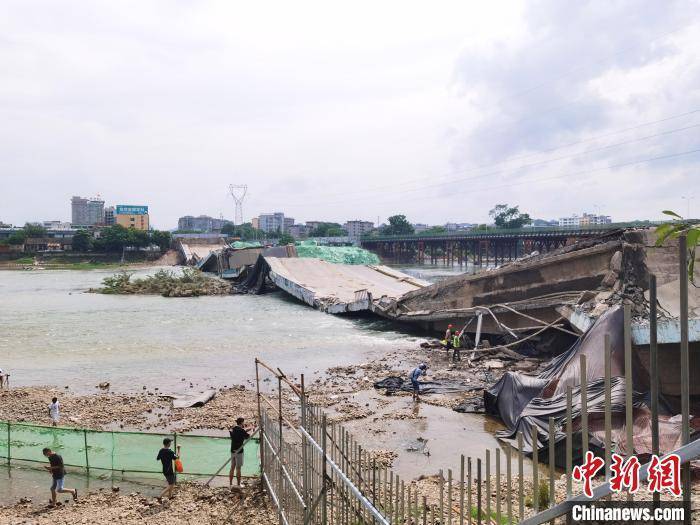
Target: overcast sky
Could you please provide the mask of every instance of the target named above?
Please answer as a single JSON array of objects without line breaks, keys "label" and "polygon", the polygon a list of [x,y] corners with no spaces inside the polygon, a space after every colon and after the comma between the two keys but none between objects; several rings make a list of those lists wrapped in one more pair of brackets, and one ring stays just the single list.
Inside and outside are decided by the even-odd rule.
[{"label": "overcast sky", "polygon": [[30,220],[70,220],[70,196],[101,196],[110,204],[148,204],[154,227],[171,229],[184,214],[233,217],[233,201],[227,194],[228,184],[248,184],[245,219],[263,212],[282,211],[298,220],[376,220],[404,212],[413,223],[487,222],[489,209],[496,203],[516,204],[536,218],[553,218],[586,211],[613,215],[613,219],[659,218],[661,209],[672,208],[685,214],[690,199],[692,215],[700,214],[700,1],[667,1],[407,2],[334,2],[60,1],[4,0],[0,5],[0,221],[20,224]]}]

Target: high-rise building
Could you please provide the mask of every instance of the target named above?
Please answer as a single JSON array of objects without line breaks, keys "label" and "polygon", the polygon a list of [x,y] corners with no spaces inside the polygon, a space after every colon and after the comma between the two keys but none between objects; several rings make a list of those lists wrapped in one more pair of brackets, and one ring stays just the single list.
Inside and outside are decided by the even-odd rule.
[{"label": "high-rise building", "polygon": [[115,208],[114,206],[110,206],[105,208],[104,212],[105,216],[104,220],[104,224],[108,226],[111,226],[115,224]]},{"label": "high-rise building", "polygon": [[373,222],[357,220],[351,220],[345,223],[343,227],[347,232],[349,237],[354,238],[358,238],[365,234],[370,232],[375,227]]},{"label": "high-rise building", "polygon": [[128,228],[133,228],[139,230],[149,230],[149,219],[148,206],[138,205],[117,205],[115,212],[115,220],[116,224]]},{"label": "high-rise building", "polygon": [[96,198],[88,199],[87,210],[88,220],[88,224],[91,225],[104,224],[105,220],[104,206],[105,202],[98,197]]},{"label": "high-rise building", "polygon": [[86,226],[89,224],[88,219],[88,199],[77,196],[73,196],[71,199],[71,224],[78,226]]},{"label": "high-rise building", "polygon": [[261,214],[258,219],[259,225],[259,229],[265,232],[285,232],[285,220],[284,213],[280,212],[274,212],[276,213]]},{"label": "high-rise building", "polygon": [[253,217],[251,220],[251,224],[252,228],[257,229],[259,229],[259,218],[257,217]]},{"label": "high-rise building", "polygon": [[104,200],[98,197],[92,198],[85,198],[74,195],[71,199],[71,224],[78,226],[90,226],[98,224],[104,224]]}]

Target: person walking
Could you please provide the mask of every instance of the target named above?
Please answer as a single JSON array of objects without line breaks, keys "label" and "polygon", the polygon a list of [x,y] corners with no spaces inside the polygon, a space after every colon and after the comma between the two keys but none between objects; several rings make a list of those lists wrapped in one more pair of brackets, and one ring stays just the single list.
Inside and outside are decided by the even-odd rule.
[{"label": "person walking", "polygon": [[52,421],[52,426],[56,427],[59,421],[60,417],[60,404],[57,397],[53,397],[48,409],[49,415]]},{"label": "person walking", "polygon": [[427,364],[422,363],[411,372],[409,376],[413,387],[413,400],[419,401],[420,385],[418,380],[421,376],[425,376],[427,373]]},{"label": "person walking", "polygon": [[0,367],[0,389],[4,388],[5,384],[5,380],[7,382],[7,386],[9,389],[9,374],[4,374],[3,370]]},{"label": "person walking", "polygon": [[162,472],[167,482],[167,486],[160,494],[159,498],[163,497],[167,494],[168,498],[172,498],[177,479],[173,464],[176,459],[179,459],[180,455],[180,446],[177,446],[177,454],[171,448],[172,439],[166,437],[163,441],[163,448],[160,449],[155,460],[162,462]]},{"label": "person walking", "polygon": [[77,489],[68,489],[64,487],[65,469],[62,457],[47,447],[42,450],[43,455],[49,459],[49,466],[44,466],[52,475],[51,495],[50,506],[56,506],[57,502],[57,493],[68,493],[72,494],[73,500],[78,501],[78,493]]},{"label": "person walking", "polygon": [[244,425],[244,418],[240,417],[236,419],[236,424],[229,432],[231,440],[231,465],[229,475],[229,486],[232,486],[233,478],[235,472],[238,487],[241,485],[242,472],[242,468],[244,461],[244,442],[251,437]]}]

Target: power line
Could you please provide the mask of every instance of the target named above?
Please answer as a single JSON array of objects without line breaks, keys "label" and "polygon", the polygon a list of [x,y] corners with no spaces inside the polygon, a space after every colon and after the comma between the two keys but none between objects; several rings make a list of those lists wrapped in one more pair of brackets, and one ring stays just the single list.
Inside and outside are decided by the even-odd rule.
[{"label": "power line", "polygon": [[[508,157],[505,159],[494,163],[484,164],[471,168],[465,171],[452,171],[439,176],[440,180],[441,179],[455,175],[461,175],[480,171],[487,168],[503,165],[515,161],[535,157],[577,145],[589,143],[604,138],[606,138],[652,125],[661,123],[695,114],[700,113],[700,108],[683,113],[662,118],[657,120],[645,122],[637,125],[624,128],[602,134],[592,136],[572,142],[539,151],[517,156]],[[393,184],[365,187],[361,190],[345,192],[333,192],[317,195],[321,197],[328,196],[334,196],[358,194],[376,190],[389,189],[394,188]],[[437,178],[435,176],[430,175],[417,178],[403,180],[402,184],[411,184]]]},{"label": "power line", "polygon": [[[480,192],[508,188],[525,184],[535,184],[565,178],[573,177],[635,165],[667,159],[676,158],[689,155],[700,152],[700,146],[699,148],[682,152],[631,161],[595,168],[566,173],[548,177],[536,179],[530,179],[493,186],[475,187],[470,187],[466,189],[451,191],[451,195]],[[403,199],[402,202],[420,199],[426,199],[426,195],[420,195],[416,197]],[[373,203],[394,203],[395,199],[378,201],[372,200]],[[337,205],[344,204],[351,201],[345,200],[337,202],[324,204]],[[363,199],[367,201],[370,199]]]},{"label": "power line", "polygon": [[[693,125],[667,130],[663,132],[625,141],[588,150],[574,154],[562,156],[522,165],[510,169],[493,171],[470,177],[464,177],[446,180],[413,188],[409,188],[392,191],[392,195],[426,190],[484,178],[508,173],[543,165],[553,162],[580,157],[594,153],[659,137],[700,127],[700,124],[693,124]],[[386,185],[381,187],[367,188],[353,192],[335,193],[330,195],[336,196],[358,194],[363,194],[378,189],[390,189],[396,185]],[[341,203],[350,202],[354,200],[366,200],[366,196],[361,199],[344,199]],[[301,206],[301,204],[287,204],[287,206]],[[308,205],[307,201],[304,205]]]}]

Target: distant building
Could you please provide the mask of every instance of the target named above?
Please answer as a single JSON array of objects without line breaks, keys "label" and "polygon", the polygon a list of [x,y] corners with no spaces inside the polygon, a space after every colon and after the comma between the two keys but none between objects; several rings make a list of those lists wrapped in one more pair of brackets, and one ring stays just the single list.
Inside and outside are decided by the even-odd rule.
[{"label": "distant building", "polygon": [[321,225],[324,224],[324,221],[306,221],[306,225],[309,230],[310,231],[317,228]]},{"label": "distant building", "polygon": [[149,220],[148,206],[136,205],[117,205],[115,212],[115,223],[127,228],[133,228],[139,230],[149,230],[150,227]]},{"label": "distant building", "polygon": [[284,232],[286,224],[284,213],[280,212],[262,214],[258,217],[259,229],[265,232]]},{"label": "distant building", "polygon": [[430,229],[430,225],[420,223],[416,223],[412,225],[415,233],[419,233],[427,230]]},{"label": "distant building", "polygon": [[537,228],[554,227],[558,226],[559,222],[558,220],[553,220],[533,219],[532,222],[523,226],[525,228]]},{"label": "distant building", "polygon": [[104,224],[104,206],[105,202],[101,198],[88,199],[87,211],[88,217],[88,225],[93,225]]},{"label": "distant building", "polygon": [[284,221],[284,226],[283,231],[288,231],[289,227],[293,226],[295,222],[295,219],[290,217],[285,217],[283,223]]},{"label": "distant building", "polygon": [[303,224],[293,224],[287,228],[287,232],[296,239],[306,237],[310,230],[307,225]]},{"label": "distant building", "polygon": [[251,219],[251,224],[252,228],[256,229],[260,229],[259,226],[259,218],[257,217],[255,217]]},{"label": "distant building", "polygon": [[104,224],[108,226],[111,226],[115,224],[115,208],[114,206],[110,206],[106,208],[105,209],[105,215]]},{"label": "distant building", "polygon": [[343,227],[347,232],[349,237],[354,238],[359,238],[363,235],[370,232],[374,229],[374,224],[373,222],[357,220],[351,220],[344,223]]},{"label": "distant building", "polygon": [[473,228],[475,225],[471,223],[446,223],[444,226],[446,230],[451,231],[469,230]]},{"label": "distant building", "polygon": [[584,213],[581,219],[581,225],[594,225],[611,224],[612,220],[610,216],[591,214]]},{"label": "distant building", "polygon": [[214,218],[206,215],[201,215],[196,217],[192,216],[184,216],[179,218],[178,223],[178,231],[219,232],[220,232],[224,225],[229,224],[233,224],[232,221]]},{"label": "distant building", "polygon": [[583,216],[573,215],[569,217],[564,217],[559,219],[559,227],[568,228],[574,228],[584,226],[608,224],[612,223],[612,220],[610,216],[592,214],[584,213]]},{"label": "distant building", "polygon": [[71,224],[78,226],[91,226],[100,224],[104,224],[104,200],[98,197],[92,198],[85,198],[74,195],[71,199]]},{"label": "distant building", "polygon": [[43,221],[40,225],[47,230],[71,230],[71,223],[67,222],[57,221]]}]

